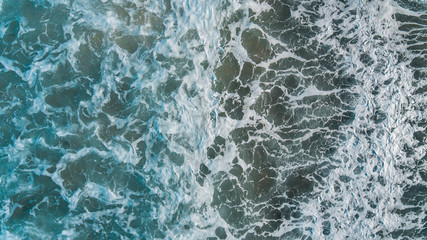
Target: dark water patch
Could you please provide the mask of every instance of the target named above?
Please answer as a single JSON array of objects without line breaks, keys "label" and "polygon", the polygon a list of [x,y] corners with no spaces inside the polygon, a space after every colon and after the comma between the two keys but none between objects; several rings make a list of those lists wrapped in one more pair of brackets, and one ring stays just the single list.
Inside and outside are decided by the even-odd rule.
[{"label": "dark water patch", "polygon": [[82,74],[89,77],[94,79],[98,79],[100,78],[101,70],[101,62],[103,59],[94,52],[91,49],[90,45],[86,44],[82,44],[79,46],[79,50],[76,54],[77,58],[78,58],[77,69],[82,72]]},{"label": "dark water patch", "polygon": [[90,95],[88,94],[86,89],[81,86],[74,86],[76,87],[72,87],[68,88],[69,87],[54,88],[52,89],[50,94],[48,94],[45,98],[46,103],[52,106],[53,107],[67,107],[65,106],[73,107],[78,106],[80,101],[84,101],[89,99]]},{"label": "dark water patch", "polygon": [[283,29],[284,22],[290,18],[292,16],[290,8],[285,2],[277,1],[263,1],[270,5],[271,9],[267,11],[264,11],[257,17],[251,15],[254,15],[252,10],[250,8],[249,13],[249,17],[252,17],[251,20],[257,23],[261,26],[265,26],[269,29],[273,30],[280,31]]},{"label": "dark water patch", "polygon": [[221,227],[217,227],[219,228],[216,228],[215,232],[216,236],[220,239],[226,239],[227,237],[227,235],[225,229]]},{"label": "dark water patch", "polygon": [[267,39],[264,37],[262,32],[256,29],[251,29],[243,31],[241,38],[242,36],[242,45],[246,50],[248,52],[249,56],[255,63],[259,63],[266,60],[271,57],[273,52]]},{"label": "dark water patch", "polygon": [[237,77],[240,71],[240,67],[238,62],[237,61],[237,60],[232,53],[228,53],[221,61],[221,65],[215,70],[215,74],[217,77],[219,81],[215,84],[215,89],[218,91],[222,91],[228,88],[229,85],[232,80],[236,77]]},{"label": "dark water patch", "polygon": [[6,43],[12,43],[17,38],[20,26],[18,21],[15,20],[15,21],[10,22],[6,30],[6,31],[3,36],[3,41]]},{"label": "dark water patch", "polygon": [[103,112],[104,112],[111,116],[115,116],[120,118],[124,118],[129,116],[133,111],[128,111],[131,106],[125,102],[127,101],[121,98],[123,97],[112,90],[109,95],[109,101],[104,104],[102,108]]},{"label": "dark water patch", "polygon": [[60,63],[54,73],[49,73],[43,74],[42,80],[41,83],[43,87],[48,87],[56,85],[62,85],[67,83],[68,82],[73,82],[77,76],[75,71],[70,62],[66,61],[65,63]]},{"label": "dark water patch", "polygon": [[246,62],[244,62],[239,78],[239,81],[240,79],[243,85],[244,85],[249,83],[255,79],[257,79],[257,76],[261,75],[264,71],[264,69],[260,67],[255,67],[252,63]]}]

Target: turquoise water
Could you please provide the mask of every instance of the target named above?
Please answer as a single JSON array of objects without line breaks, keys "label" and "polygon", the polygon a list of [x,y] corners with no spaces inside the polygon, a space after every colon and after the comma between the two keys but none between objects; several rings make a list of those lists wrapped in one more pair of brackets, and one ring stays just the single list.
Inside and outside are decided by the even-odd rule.
[{"label": "turquoise water", "polygon": [[426,92],[427,76],[427,6],[425,1],[356,1],[172,0],[0,0],[0,239],[381,239],[427,239]]}]

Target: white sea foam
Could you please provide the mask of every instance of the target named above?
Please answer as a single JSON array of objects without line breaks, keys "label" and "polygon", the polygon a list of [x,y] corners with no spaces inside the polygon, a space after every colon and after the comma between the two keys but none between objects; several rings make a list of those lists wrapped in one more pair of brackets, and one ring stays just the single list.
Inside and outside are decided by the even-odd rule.
[{"label": "white sea foam", "polygon": [[[406,144],[414,147],[412,136],[415,129],[411,127],[407,120],[416,118],[416,111],[406,109],[415,107],[414,103],[423,103],[427,99],[411,96],[413,79],[412,72],[407,68],[408,62],[397,62],[397,52],[401,52],[411,59],[411,53],[405,49],[405,45],[395,44],[401,41],[398,29],[399,25],[393,20],[393,14],[401,11],[408,12],[391,1],[356,4],[348,8],[361,12],[353,23],[358,25],[354,34],[359,40],[345,55],[350,66],[347,70],[350,74],[355,74],[362,84],[356,90],[361,97],[355,108],[356,117],[354,122],[346,130],[348,134],[348,139],[345,144],[339,148],[335,157],[339,160],[339,165],[331,173],[328,178],[328,184],[320,188],[320,195],[318,199],[313,199],[305,205],[307,215],[320,216],[326,212],[319,212],[322,203],[329,202],[333,207],[326,211],[331,225],[331,239],[338,239],[350,236],[359,236],[365,239],[373,237],[381,231],[385,234],[401,229],[409,229],[418,227],[417,223],[411,224],[409,219],[397,214],[395,210],[405,208],[401,201],[408,174],[401,170],[402,165],[414,169],[414,159],[406,157],[402,147]],[[370,67],[365,68],[361,62],[357,60],[363,52],[370,52],[370,56],[374,59],[374,64]],[[346,11],[336,11],[339,13],[323,20],[318,24],[327,29],[331,29],[329,20],[342,18]],[[385,120],[379,124],[375,125],[371,117],[379,109],[386,114]],[[324,9],[325,14],[330,14],[336,6],[336,2],[332,1],[327,3]],[[315,221],[317,231],[313,233],[315,238],[322,238],[321,226],[322,221]],[[364,128],[373,128],[374,132],[369,137],[363,134]],[[386,41],[380,45],[373,38],[371,34],[375,34]],[[324,35],[319,36],[322,41],[327,41],[328,37],[332,32],[324,31]],[[350,176],[350,180],[347,184],[339,179],[343,176]],[[373,95],[371,91],[378,86],[379,95]],[[388,85],[383,84],[390,79],[396,79],[392,84]],[[418,154],[425,151],[425,146],[417,149]],[[342,25],[348,29],[353,27],[351,23]],[[373,180],[382,177],[385,184]],[[361,169],[361,173],[354,174],[356,167]],[[371,210],[375,217],[366,217]],[[365,163],[358,162],[360,157],[365,159]],[[339,191],[334,190],[334,186],[339,186]],[[379,206],[371,208],[373,203]],[[412,99],[412,103],[408,102],[408,98]],[[336,46],[340,44],[332,42]]]},{"label": "white sea foam", "polygon": [[[380,233],[387,237],[398,230],[419,228],[425,216],[426,206],[421,206],[421,214],[411,213],[404,216],[396,212],[407,207],[402,201],[407,186],[423,184],[420,176],[411,177],[411,170],[426,151],[425,145],[418,146],[412,135],[423,128],[410,123],[426,119],[426,112],[416,106],[427,102],[426,95],[413,95],[416,83],[409,65],[416,56],[407,49],[398,23],[392,16],[397,12],[415,16],[422,15],[403,8],[390,0],[378,2],[356,1],[345,3],[327,0],[314,14],[309,8],[309,0],[291,8],[290,19],[304,27],[316,27],[315,36],[289,40],[254,20],[275,8],[266,2],[246,1],[169,1],[99,1],[95,2],[51,0],[51,7],[67,6],[70,12],[63,29],[67,40],[56,44],[45,43],[42,38],[22,49],[33,53],[33,62],[28,66],[21,67],[19,61],[0,56],[4,71],[15,72],[29,86],[24,86],[27,96],[7,101],[0,111],[3,115],[14,111],[11,125],[21,132],[11,144],[1,149],[1,157],[5,156],[7,169],[1,169],[0,186],[9,186],[11,193],[4,197],[0,211],[2,236],[13,238],[7,222],[18,205],[8,198],[22,193],[35,194],[34,176],[48,176],[55,187],[55,197],[66,202],[68,214],[56,218],[63,229],[56,236],[65,239],[79,239],[86,230],[98,236],[107,230],[130,238],[200,239],[214,236],[217,229],[224,228],[228,239],[261,236],[284,238],[338,239],[359,237],[367,240]],[[243,99],[241,105],[243,115],[240,119],[227,116],[226,99],[241,101],[239,93],[214,91],[218,79],[215,72],[225,54],[233,53],[241,70],[247,62],[264,70],[259,77],[255,73],[247,84],[251,93]],[[298,53],[292,42],[308,38],[310,43],[318,42],[318,48],[325,47],[338,63],[333,71],[317,64],[313,70],[326,74],[336,71],[355,78],[357,82],[348,89],[325,90],[311,80],[318,76],[309,71],[311,60]],[[257,28],[273,50],[273,55],[256,64],[242,44],[242,31]],[[355,113],[354,120],[331,129],[314,121],[327,121],[346,111]],[[340,144],[333,155],[317,154],[310,140],[319,135],[319,144]],[[227,209],[216,202],[221,190],[231,186],[231,194],[238,203]],[[280,126],[269,112],[274,105],[284,107],[275,113],[292,112],[292,118]],[[50,235],[37,228],[32,219],[26,219],[25,232],[40,238]],[[295,92],[289,93],[283,83],[290,74],[301,79]],[[269,208],[280,211],[279,226],[270,231],[259,230],[276,223],[270,219]],[[221,136],[225,144],[215,158],[209,157],[209,150]],[[302,62],[303,67],[278,68],[284,58]],[[19,35],[35,31],[24,18],[20,23]],[[243,217],[233,221],[223,216],[236,209],[242,209]],[[48,200],[44,198],[28,211],[33,218]],[[327,97],[336,97],[338,104],[354,104],[340,108],[326,101]],[[230,173],[237,165],[243,170],[241,177]],[[368,65],[361,60],[362,53],[370,56],[372,63]],[[14,110],[23,105],[25,97],[32,100],[24,110]],[[340,99],[343,93],[354,94],[355,100]],[[284,92],[276,99],[268,99],[275,90]],[[72,96],[66,94],[80,87],[88,87]],[[413,157],[407,157],[404,148],[413,148]],[[303,188],[313,182],[313,189],[300,194]],[[294,175],[303,177],[296,183],[289,183]],[[310,16],[318,17],[315,26],[311,26]],[[295,198],[289,197],[293,188],[300,196]],[[22,182],[19,177],[28,173],[28,182]],[[357,39],[353,43],[343,42],[344,38]],[[273,181],[273,186],[261,185],[267,180]],[[31,50],[39,44],[44,47],[36,52]],[[79,94],[88,95],[76,104]],[[383,114],[384,119],[376,121],[377,113]],[[249,162],[257,157],[261,159],[260,163]],[[51,74],[65,71],[54,79]],[[28,169],[30,159],[36,167]],[[245,145],[238,142],[246,135]],[[133,79],[127,87],[125,78]],[[51,95],[57,102],[47,102]],[[297,29],[307,35],[308,29]],[[62,70],[68,62],[71,69]],[[399,60],[399,53],[407,59]],[[274,77],[266,76],[274,71]]]}]

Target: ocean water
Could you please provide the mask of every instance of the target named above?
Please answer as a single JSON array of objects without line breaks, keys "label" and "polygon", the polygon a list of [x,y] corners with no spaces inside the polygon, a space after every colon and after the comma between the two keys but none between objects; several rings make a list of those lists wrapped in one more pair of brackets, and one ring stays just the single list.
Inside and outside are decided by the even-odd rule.
[{"label": "ocean water", "polygon": [[322,239],[427,239],[427,1],[403,0],[90,0],[0,0],[0,239]]}]

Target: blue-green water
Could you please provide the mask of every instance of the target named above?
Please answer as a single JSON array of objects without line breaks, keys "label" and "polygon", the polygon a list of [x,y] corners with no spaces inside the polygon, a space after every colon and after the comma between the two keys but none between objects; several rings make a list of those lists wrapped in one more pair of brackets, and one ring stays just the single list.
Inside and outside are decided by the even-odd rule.
[{"label": "blue-green water", "polygon": [[382,1],[186,0],[0,0],[0,239],[381,239],[427,239],[427,155],[426,151],[427,61],[427,3],[423,1],[386,0]]}]

